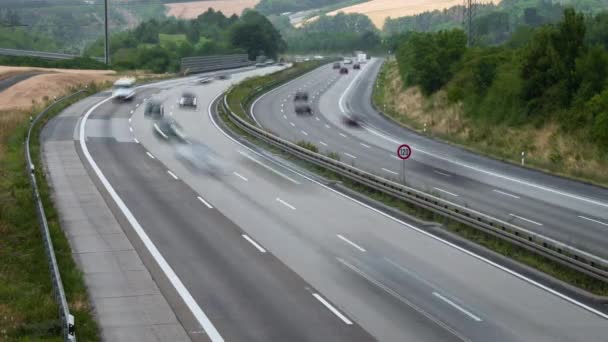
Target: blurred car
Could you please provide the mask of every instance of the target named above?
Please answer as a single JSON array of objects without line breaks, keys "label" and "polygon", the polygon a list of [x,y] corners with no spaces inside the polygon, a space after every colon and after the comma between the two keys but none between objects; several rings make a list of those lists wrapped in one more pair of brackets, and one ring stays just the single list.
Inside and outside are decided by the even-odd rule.
[{"label": "blurred car", "polygon": [[197,100],[196,96],[192,93],[188,92],[184,92],[179,100],[179,106],[182,107],[190,107],[196,109],[197,107]]},{"label": "blurred car", "polygon": [[153,127],[156,133],[166,140],[170,141],[177,139],[178,142],[185,143],[187,138],[183,131],[182,127],[180,126],[174,118],[168,117],[163,117],[154,123]]},{"label": "blurred car", "polygon": [[361,67],[360,63],[356,63],[353,65],[353,69],[356,70],[360,70],[361,68]]},{"label": "blurred car", "polygon": [[184,144],[177,147],[176,152],[178,158],[186,163],[187,166],[191,169],[216,176],[222,174],[224,169],[223,164],[217,154],[210,148],[206,145],[201,143],[195,143],[191,144]]},{"label": "blurred car", "polygon": [[198,79],[198,83],[201,84],[207,84],[212,82],[214,80],[210,77],[205,77]]},{"label": "blurred car", "polygon": [[307,92],[301,91],[297,91],[294,96],[294,101],[307,101],[309,100],[309,96]]},{"label": "blurred car", "polygon": [[218,74],[220,75],[216,75],[216,79],[221,80],[225,80],[230,79],[231,75],[229,74]]},{"label": "blurred car", "polygon": [[264,63],[266,66],[271,66],[275,64],[275,61],[273,60],[269,60]]},{"label": "blurred car", "polygon": [[256,63],[255,66],[257,68],[265,67],[266,65],[265,63],[259,62],[260,63]]},{"label": "blurred car", "polygon": [[349,58],[345,58],[343,63],[346,64],[353,64],[353,60]]},{"label": "blurred car", "polygon": [[132,101],[135,96],[135,79],[131,78],[123,78],[116,81],[113,86],[112,95],[115,101]]},{"label": "blurred car", "polygon": [[306,102],[300,102],[295,104],[295,113],[298,115],[312,115],[312,109],[310,105]]},{"label": "blurred car", "polygon": [[341,64],[338,62],[337,62],[333,64],[333,69],[337,69],[336,70],[341,68]]},{"label": "blurred car", "polygon": [[159,101],[154,99],[152,99],[145,102],[144,115],[144,117],[156,120],[160,119],[164,117],[164,108],[163,103]]},{"label": "blurred car", "polygon": [[346,125],[352,127],[360,127],[363,122],[362,117],[356,114],[353,114],[349,115],[344,115],[342,118],[342,122]]},{"label": "blurred car", "polygon": [[344,67],[343,66],[340,70],[340,74],[348,74],[349,72],[348,68]]}]

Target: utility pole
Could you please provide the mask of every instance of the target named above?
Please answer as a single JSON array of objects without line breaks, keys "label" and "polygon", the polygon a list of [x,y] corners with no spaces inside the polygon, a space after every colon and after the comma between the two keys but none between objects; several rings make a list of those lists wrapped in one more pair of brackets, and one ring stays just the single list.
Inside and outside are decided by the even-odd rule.
[{"label": "utility pole", "polygon": [[104,0],[104,16],[105,40],[104,38],[105,44],[105,61],[106,65],[110,65],[110,54],[109,37],[109,33],[108,12],[108,1],[110,0]]},{"label": "utility pole", "polygon": [[463,26],[465,31],[467,35],[467,44],[469,47],[473,45],[474,39],[473,20],[475,16],[475,12],[476,2],[475,0],[464,0]]}]

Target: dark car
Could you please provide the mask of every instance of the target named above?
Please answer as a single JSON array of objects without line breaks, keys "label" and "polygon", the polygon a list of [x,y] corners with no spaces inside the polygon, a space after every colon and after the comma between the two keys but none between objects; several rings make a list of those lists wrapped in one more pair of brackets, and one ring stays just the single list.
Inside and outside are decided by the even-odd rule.
[{"label": "dark car", "polygon": [[349,72],[348,68],[344,67],[343,66],[340,70],[340,74],[348,74]]},{"label": "dark car", "polygon": [[355,63],[353,66],[353,69],[358,70],[362,69],[361,68],[361,65],[359,63]]},{"label": "dark car", "polygon": [[299,102],[301,103],[296,103],[295,108],[295,113],[298,115],[311,115],[312,113],[312,109],[308,103],[304,102]]},{"label": "dark car", "polygon": [[341,64],[338,62],[337,62],[333,64],[333,69],[337,69],[336,70],[341,68]]},{"label": "dark car", "polygon": [[179,101],[179,105],[180,107],[184,107],[197,108],[197,99],[195,95],[191,93],[187,92],[183,93]]},{"label": "dark car", "polygon": [[307,101],[309,100],[309,96],[307,92],[299,91],[295,93],[294,97],[294,101]]},{"label": "dark car", "polygon": [[342,120],[345,125],[352,127],[360,127],[363,121],[361,117],[360,116],[355,114],[350,114],[352,115],[346,115],[342,117]]},{"label": "dark car", "polygon": [[230,74],[220,74],[216,76],[216,79],[221,80],[226,80],[230,78]]},{"label": "dark car", "polygon": [[156,100],[147,100],[145,106],[144,113],[144,117],[153,119],[157,120],[162,118],[164,115],[164,107],[162,103],[160,101]]}]

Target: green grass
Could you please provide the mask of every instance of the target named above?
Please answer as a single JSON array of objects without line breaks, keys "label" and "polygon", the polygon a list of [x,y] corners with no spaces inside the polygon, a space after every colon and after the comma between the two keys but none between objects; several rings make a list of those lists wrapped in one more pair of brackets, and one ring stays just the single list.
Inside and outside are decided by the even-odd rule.
[{"label": "green grass", "polygon": [[161,46],[166,47],[168,43],[172,43],[179,44],[187,41],[186,35],[184,34],[166,34],[160,33],[159,36],[159,41]]},{"label": "green grass", "polygon": [[[543,272],[557,279],[594,294],[602,296],[608,296],[608,284],[582,273],[564,266],[558,263],[474,228],[388,195],[367,186],[362,185],[325,168],[298,158],[248,134],[237,126],[228,118],[228,114],[223,111],[220,106],[220,117],[229,129],[255,144],[264,148],[269,151],[293,162],[330,180],[341,182],[346,187],[408,215],[424,220],[441,223],[443,228],[454,234],[504,256]],[[246,103],[251,102],[253,90],[264,86],[263,82],[258,82],[255,87],[248,85],[243,86],[237,85],[229,95],[231,109],[241,116],[248,117],[244,109],[248,107]],[[269,82],[265,92],[271,89]],[[254,92],[259,94],[259,90]]]},{"label": "green grass", "polygon": [[[27,120],[23,120],[15,128],[6,141],[2,141],[6,152],[0,163],[0,340],[13,341],[61,341],[62,331],[57,306],[54,300],[46,256],[37,218],[32,192],[25,168],[24,144],[28,126]],[[37,178],[62,279],[71,312],[75,317],[77,329],[77,337],[79,341],[92,341],[99,340],[98,329],[92,314],[82,274],[74,262],[69,244],[59,225],[58,215],[51,201],[49,188],[42,172],[37,172]],[[51,110],[32,132],[32,154],[37,170],[43,170],[40,157],[39,133],[45,122],[76,101],[92,94],[97,90],[93,87],[89,87],[89,92],[63,102]],[[38,109],[31,113],[37,116]]]}]

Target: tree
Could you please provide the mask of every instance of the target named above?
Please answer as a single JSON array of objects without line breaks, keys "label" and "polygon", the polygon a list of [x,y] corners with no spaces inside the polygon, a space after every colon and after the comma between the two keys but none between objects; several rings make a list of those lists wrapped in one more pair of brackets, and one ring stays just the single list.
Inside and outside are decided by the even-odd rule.
[{"label": "tree", "polygon": [[279,33],[270,22],[267,18],[254,11],[250,11],[242,15],[241,22],[235,25],[231,32],[231,41],[234,46],[242,48],[247,51],[249,58],[253,60],[261,54],[275,58],[277,54],[285,50],[286,44]]}]

